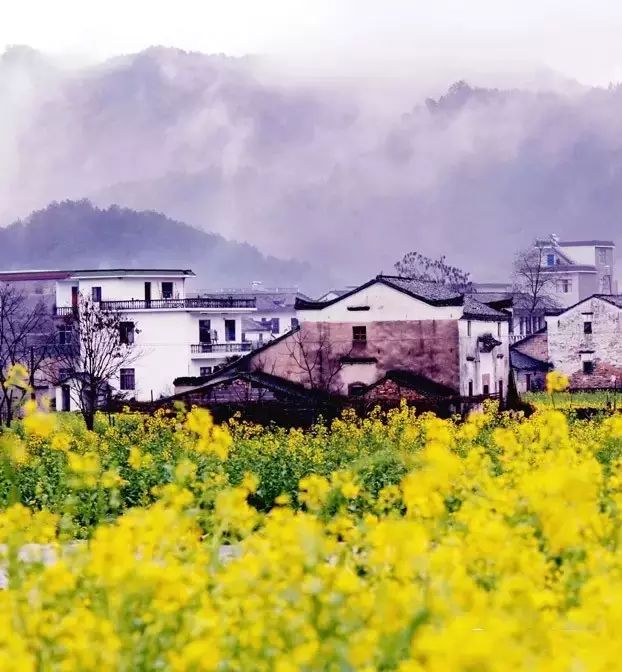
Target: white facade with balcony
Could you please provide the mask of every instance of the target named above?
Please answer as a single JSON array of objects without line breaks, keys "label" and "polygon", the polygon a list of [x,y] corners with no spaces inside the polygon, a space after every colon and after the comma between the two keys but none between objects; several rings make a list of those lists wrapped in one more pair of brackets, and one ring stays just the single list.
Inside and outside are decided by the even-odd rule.
[{"label": "white facade with balcony", "polygon": [[[56,298],[55,313],[60,317],[73,311],[78,305],[80,295],[99,304],[103,310],[108,309],[122,314],[133,341],[136,360],[121,372],[119,379],[110,381],[112,387],[139,401],[149,401],[174,394],[173,380],[180,377],[195,377],[209,374],[217,367],[247,352],[254,346],[243,339],[243,319],[256,313],[256,302],[252,299],[243,299],[225,296],[215,297],[186,297],[185,280],[195,274],[188,270],[149,269],[145,270],[101,270],[68,272],[67,277],[56,280]],[[57,392],[57,409],[62,410],[75,410],[74,401],[68,402],[68,393],[59,388]]]}]

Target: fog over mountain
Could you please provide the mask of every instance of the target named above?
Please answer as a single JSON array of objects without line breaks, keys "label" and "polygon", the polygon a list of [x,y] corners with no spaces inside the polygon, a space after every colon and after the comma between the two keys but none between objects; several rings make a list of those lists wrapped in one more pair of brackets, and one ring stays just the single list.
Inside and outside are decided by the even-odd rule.
[{"label": "fog over mountain", "polygon": [[101,207],[117,204],[140,210],[153,209],[192,226],[258,247],[263,253],[308,262],[316,271],[319,284],[327,268],[338,282],[350,283],[391,268],[394,261],[412,248],[431,255],[442,253],[483,281],[506,277],[513,253],[535,236],[554,232],[563,237],[607,237],[621,243],[622,189],[622,87],[586,88],[548,73],[535,88],[517,89],[514,82],[494,90],[459,82],[425,100],[416,75],[381,87],[377,82],[286,78],[266,69],[260,58],[226,58],[157,47],[88,67],[67,69],[26,48],[13,48],[0,61],[0,223],[5,225],[54,200],[88,198]]}]

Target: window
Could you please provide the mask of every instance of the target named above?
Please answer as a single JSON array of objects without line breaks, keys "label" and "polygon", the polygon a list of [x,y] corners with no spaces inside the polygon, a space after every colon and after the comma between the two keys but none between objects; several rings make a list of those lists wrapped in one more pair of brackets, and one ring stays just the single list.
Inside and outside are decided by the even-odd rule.
[{"label": "window", "polygon": [[560,284],[562,293],[570,293],[571,291],[571,281],[567,279],[563,279]]},{"label": "window", "polygon": [[587,361],[583,361],[583,373],[586,374],[592,374],[594,370],[594,362],[590,360],[585,360]]},{"label": "window", "polygon": [[484,396],[488,396],[489,394],[489,386],[488,384],[484,384],[483,387],[483,394]]},{"label": "window", "polygon": [[498,322],[497,325],[497,333],[498,337],[501,337],[502,333],[502,327],[501,322]]},{"label": "window", "polygon": [[597,248],[598,263],[602,264],[606,264],[607,262],[607,252],[606,248]]},{"label": "window", "polygon": [[173,282],[162,282],[162,298],[165,299],[172,299],[173,297]]},{"label": "window", "polygon": [[473,382],[471,379],[468,383],[468,396],[471,397],[473,396]]},{"label": "window", "polygon": [[366,326],[352,326],[352,338],[354,342],[367,342],[367,335]]},{"label": "window", "polygon": [[468,321],[467,322],[467,336],[471,336],[472,328],[472,324],[470,320]]},{"label": "window", "polygon": [[525,333],[525,323],[524,318],[521,317],[519,321],[519,333],[520,335],[524,335]]},{"label": "window", "polygon": [[213,370],[211,366],[203,366],[205,367],[200,367],[200,376],[207,376],[211,374]]},{"label": "window", "polygon": [[531,374],[526,374],[526,390],[527,392],[531,391]]},{"label": "window", "polygon": [[58,343],[61,345],[70,345],[72,338],[72,329],[71,325],[63,325],[59,326],[58,331]]},{"label": "window", "polygon": [[229,319],[224,320],[225,330],[225,341],[235,341],[236,337],[236,321]]},{"label": "window", "polygon": [[353,383],[349,385],[348,390],[350,396],[354,396],[358,397],[364,395],[366,388],[366,384],[358,382],[357,383]]},{"label": "window", "polygon": [[555,262],[555,255],[553,254],[547,254],[546,259],[546,265],[549,266],[554,266]]},{"label": "window", "polygon": [[583,324],[583,330],[584,334],[592,334],[592,322],[590,321],[585,321]]},{"label": "window", "polygon": [[134,323],[130,321],[122,321],[119,326],[120,334],[120,344],[132,345],[134,342],[135,332]]},{"label": "window", "polygon": [[199,322],[199,343],[211,343],[212,338],[211,329],[211,320],[207,319],[200,319]]},{"label": "window", "polygon": [[120,390],[135,390],[135,368],[120,368]]},{"label": "window", "polygon": [[280,318],[272,318],[270,322],[271,329],[271,333],[274,334],[278,334],[280,331]]},{"label": "window", "polygon": [[92,301],[97,303],[101,302],[102,298],[102,290],[101,286],[93,286],[92,289]]},{"label": "window", "polygon": [[611,275],[603,275],[601,279],[601,292],[606,294],[610,294],[612,291]]},{"label": "window", "polygon": [[299,322],[298,318],[293,317],[292,319],[291,317],[291,328],[292,330],[298,328],[299,324]]}]

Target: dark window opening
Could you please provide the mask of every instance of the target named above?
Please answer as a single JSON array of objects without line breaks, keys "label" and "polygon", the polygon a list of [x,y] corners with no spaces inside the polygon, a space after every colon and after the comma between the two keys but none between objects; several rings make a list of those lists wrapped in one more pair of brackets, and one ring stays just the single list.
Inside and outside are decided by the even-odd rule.
[{"label": "dark window opening", "polygon": [[102,290],[101,286],[93,286],[92,289],[92,301],[98,303],[102,301]]},{"label": "dark window opening", "polygon": [[119,326],[120,334],[120,344],[131,345],[134,343],[135,334],[134,323],[130,321],[122,321]]},{"label": "dark window opening", "polygon": [[473,396],[473,381],[469,381],[468,386],[468,396],[471,397]]},{"label": "dark window opening", "polygon": [[467,336],[471,336],[472,326],[472,324],[470,320],[468,321],[467,322]]},{"label": "dark window opening", "polygon": [[212,339],[211,326],[211,320],[207,319],[199,320],[199,343],[211,343]]},{"label": "dark window opening", "polygon": [[65,412],[70,412],[70,385],[63,385],[61,388],[61,393],[62,397],[61,404],[61,410]]},{"label": "dark window opening", "polygon": [[225,332],[225,341],[235,341],[236,337],[236,320],[224,320]]},{"label": "dark window opening", "polygon": [[504,396],[504,390],[503,381],[500,380],[498,384],[498,392],[499,400],[502,401],[503,401]]},{"label": "dark window opening", "polygon": [[211,374],[212,372],[212,367],[210,366],[206,366],[204,367],[200,367],[200,376],[207,376]]},{"label": "dark window opening", "polygon": [[489,394],[489,386],[488,384],[484,384],[483,387],[483,394],[484,396],[488,396]]},{"label": "dark window opening", "polygon": [[352,326],[352,337],[353,341],[358,342],[367,342],[367,333],[366,326]]},{"label": "dark window opening", "polygon": [[173,297],[173,282],[162,282],[162,298],[165,299],[172,299]]},{"label": "dark window opening", "polygon": [[69,325],[61,325],[58,329],[58,341],[59,345],[70,345],[72,338],[72,327]]},{"label": "dark window opening", "polygon": [[587,360],[589,361],[583,361],[583,373],[586,374],[592,374],[594,370],[594,363],[595,362]]},{"label": "dark window opening", "polygon": [[367,386],[362,383],[353,383],[349,385],[348,390],[350,396],[362,396],[365,392]]},{"label": "dark window opening", "polygon": [[293,317],[292,319],[291,317],[291,329],[295,329],[298,328],[299,324],[299,322],[298,318]]},{"label": "dark window opening", "polygon": [[280,331],[280,318],[272,318],[270,322],[271,333],[274,334],[278,334]]},{"label": "dark window opening", "polygon": [[547,254],[546,260],[547,262],[547,266],[553,266],[555,263],[555,258],[554,254]]},{"label": "dark window opening", "polygon": [[526,374],[526,391],[531,391],[531,374]]},{"label": "dark window opening", "polygon": [[135,368],[120,368],[120,390],[135,390]]},{"label": "dark window opening", "polygon": [[583,325],[583,328],[584,334],[592,334],[592,322],[590,321],[585,321]]},{"label": "dark window opening", "polygon": [[148,308],[151,301],[151,282],[147,280],[144,284],[145,302]]}]

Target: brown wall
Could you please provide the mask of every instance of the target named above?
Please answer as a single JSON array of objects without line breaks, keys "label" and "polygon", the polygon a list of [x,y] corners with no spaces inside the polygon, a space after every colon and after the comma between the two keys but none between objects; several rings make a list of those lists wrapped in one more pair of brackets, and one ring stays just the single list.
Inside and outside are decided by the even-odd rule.
[{"label": "brown wall", "polygon": [[[453,320],[427,320],[419,321],[367,322],[367,343],[352,342],[352,323],[303,322],[301,329],[252,357],[251,368],[299,382],[308,387],[315,387],[346,394],[348,384],[358,380],[369,383],[374,382],[393,369],[409,370],[459,391],[459,354],[458,323]],[[349,365],[341,366],[339,360],[344,356],[355,358],[376,358],[376,363]]]},{"label": "brown wall", "polygon": [[513,348],[518,351],[541,361],[548,361],[548,337],[546,332],[536,334],[518,343]]}]

